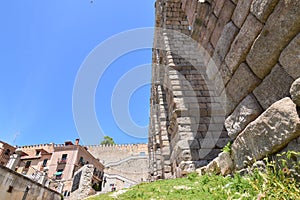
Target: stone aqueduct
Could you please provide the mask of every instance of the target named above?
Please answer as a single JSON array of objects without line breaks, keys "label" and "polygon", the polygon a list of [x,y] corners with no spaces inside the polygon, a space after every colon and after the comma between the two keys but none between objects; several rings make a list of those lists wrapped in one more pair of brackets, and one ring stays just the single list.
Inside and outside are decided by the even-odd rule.
[{"label": "stone aqueduct", "polygon": [[148,151],[150,160],[150,174],[153,180],[161,178],[169,178],[182,175],[188,171],[208,164],[212,160],[217,157],[221,150],[228,142],[233,140],[244,130],[246,126],[277,101],[289,95],[290,86],[300,75],[300,1],[284,0],[157,0],[155,4],[156,12],[156,28],[153,51],[152,78]]}]

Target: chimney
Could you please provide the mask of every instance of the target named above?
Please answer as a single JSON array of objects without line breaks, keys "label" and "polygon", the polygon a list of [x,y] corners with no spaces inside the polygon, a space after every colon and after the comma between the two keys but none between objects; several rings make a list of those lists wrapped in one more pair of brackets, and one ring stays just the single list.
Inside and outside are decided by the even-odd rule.
[{"label": "chimney", "polygon": [[79,139],[76,139],[75,141],[75,145],[79,145]]}]

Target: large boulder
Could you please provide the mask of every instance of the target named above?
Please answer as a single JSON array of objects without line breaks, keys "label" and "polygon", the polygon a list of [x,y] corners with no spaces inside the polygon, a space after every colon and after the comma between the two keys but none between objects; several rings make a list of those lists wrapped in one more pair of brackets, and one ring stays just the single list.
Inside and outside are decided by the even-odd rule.
[{"label": "large boulder", "polygon": [[233,168],[233,163],[229,153],[223,152],[219,154],[217,158],[216,158],[207,165],[205,169],[205,172],[208,173],[220,174],[220,173],[225,176],[231,173]]},{"label": "large boulder", "polygon": [[232,154],[231,154],[234,164],[235,169],[240,169],[259,160],[263,158],[267,155],[277,152],[283,148],[292,140],[300,136],[300,120],[298,115],[296,106],[291,99],[287,97],[275,103],[263,113],[254,121],[249,124],[238,136],[232,145]]},{"label": "large boulder", "polygon": [[300,107],[300,78],[299,78],[295,81],[294,81],[290,89],[290,92],[292,99],[296,105]]}]

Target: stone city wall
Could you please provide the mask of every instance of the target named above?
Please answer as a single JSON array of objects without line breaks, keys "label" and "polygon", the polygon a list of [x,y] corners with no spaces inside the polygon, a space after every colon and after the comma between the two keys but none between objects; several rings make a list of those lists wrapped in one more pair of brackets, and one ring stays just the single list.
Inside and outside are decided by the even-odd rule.
[{"label": "stone city wall", "polygon": [[95,158],[99,158],[101,162],[105,165],[105,176],[111,177],[117,175],[117,176],[129,181],[131,185],[144,181],[148,179],[149,164],[148,157],[148,144],[129,144],[127,145],[102,145],[86,146],[88,150]]},{"label": "stone city wall", "polygon": [[139,157],[134,157],[121,161],[123,162],[118,162],[114,164],[107,165],[105,170],[106,174],[116,174],[124,177],[133,181],[137,183],[139,182],[146,181],[148,178],[148,173],[149,169],[148,162],[148,156],[144,156],[143,158],[138,156]]},{"label": "stone city wall", "polygon": [[103,164],[107,164],[111,162],[115,162],[126,158],[131,156],[135,156],[140,155],[143,151],[147,156],[148,152],[148,149],[147,144],[126,144],[122,145],[94,145],[86,146],[88,150],[95,158],[99,158],[100,160]]},{"label": "stone city wall", "polygon": [[[274,103],[286,97],[290,96],[289,91],[292,84],[300,75],[300,11],[300,1],[270,0],[252,0],[246,1],[236,0],[156,0],[156,29],[154,41],[151,100],[151,115],[149,131],[149,142],[150,174],[153,179],[179,176],[200,166],[205,165],[220,153],[220,149],[229,141],[235,140],[243,131],[249,123],[256,119]],[[281,148],[298,135],[296,134],[283,144]],[[190,42],[188,38],[192,38],[195,42]],[[270,129],[277,127],[269,125]],[[179,31],[175,33],[171,31]]]}]

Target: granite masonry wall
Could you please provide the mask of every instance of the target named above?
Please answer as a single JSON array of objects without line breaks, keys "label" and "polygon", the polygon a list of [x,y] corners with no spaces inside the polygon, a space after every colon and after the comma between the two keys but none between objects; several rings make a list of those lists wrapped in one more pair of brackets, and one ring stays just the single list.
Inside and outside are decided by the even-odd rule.
[{"label": "granite masonry wall", "polygon": [[300,1],[282,0],[163,0],[157,0],[155,4],[156,10],[156,29],[154,41],[153,54],[152,82],[150,110],[151,114],[149,130],[149,142],[150,174],[153,180],[161,178],[169,178],[178,176],[205,165],[217,156],[222,148],[230,141],[234,140],[247,126],[274,103],[290,95],[289,91],[292,84],[300,75]]},{"label": "granite masonry wall", "polygon": [[[101,162],[105,165],[105,176],[109,179],[117,179],[124,182],[128,183],[130,185],[136,184],[147,180],[149,175],[148,173],[149,169],[148,154],[148,148],[147,144],[130,144],[126,145],[102,145],[86,146],[88,150],[95,158],[99,158]],[[105,185],[110,189],[108,183]],[[107,188],[103,188],[104,190],[108,190]],[[120,186],[118,189],[122,188]]]}]

